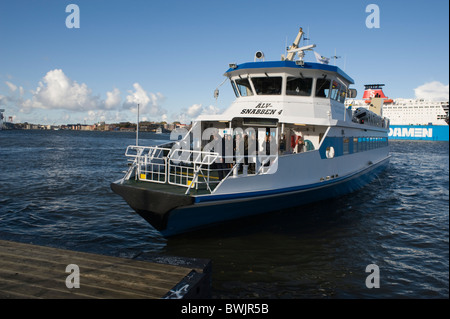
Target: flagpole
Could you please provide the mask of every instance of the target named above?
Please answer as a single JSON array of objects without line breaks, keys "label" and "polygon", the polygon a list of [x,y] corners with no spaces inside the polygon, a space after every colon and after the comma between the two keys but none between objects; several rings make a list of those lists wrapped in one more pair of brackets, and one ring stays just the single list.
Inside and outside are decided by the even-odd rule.
[{"label": "flagpole", "polygon": [[136,146],[138,146],[139,132],[139,104],[137,104],[137,121],[136,136]]}]

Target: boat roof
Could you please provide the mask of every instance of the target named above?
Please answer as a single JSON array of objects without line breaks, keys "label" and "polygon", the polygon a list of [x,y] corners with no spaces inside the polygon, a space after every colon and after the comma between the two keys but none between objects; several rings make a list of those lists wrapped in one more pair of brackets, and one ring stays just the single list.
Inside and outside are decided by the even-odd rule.
[{"label": "boat roof", "polygon": [[231,75],[232,72],[237,71],[248,69],[257,69],[280,68],[290,68],[312,70],[320,70],[332,72],[336,73],[342,77],[351,84],[354,84],[354,80],[343,71],[339,67],[320,63],[306,62],[301,66],[296,64],[295,61],[264,61],[260,62],[249,62],[236,65],[236,68],[230,68],[226,71],[224,75],[227,76]]}]

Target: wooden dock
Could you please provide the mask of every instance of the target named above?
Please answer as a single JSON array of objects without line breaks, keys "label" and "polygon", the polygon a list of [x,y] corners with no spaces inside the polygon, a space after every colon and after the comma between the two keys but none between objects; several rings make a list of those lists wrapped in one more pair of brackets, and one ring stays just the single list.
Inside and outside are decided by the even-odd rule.
[{"label": "wooden dock", "polygon": [[0,240],[0,298],[36,298],[51,299],[72,298],[121,299],[130,298],[137,299],[210,298],[211,274],[211,263],[202,259],[200,263],[187,258],[173,257],[155,258],[155,262],[141,256],[140,260],[115,257],[35,245],[8,241]]}]

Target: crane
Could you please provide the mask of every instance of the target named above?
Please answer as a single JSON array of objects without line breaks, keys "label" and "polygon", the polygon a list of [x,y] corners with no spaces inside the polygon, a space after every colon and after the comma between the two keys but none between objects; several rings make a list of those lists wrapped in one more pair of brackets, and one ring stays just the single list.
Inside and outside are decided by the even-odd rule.
[{"label": "crane", "polygon": [[304,46],[299,48],[298,46],[302,37],[303,33],[303,29],[301,27],[293,44],[289,47],[287,56],[283,59],[286,61],[293,61],[296,53],[298,53],[299,59],[299,60],[303,61],[304,54],[303,50],[308,50],[313,48],[317,46],[315,44]]}]

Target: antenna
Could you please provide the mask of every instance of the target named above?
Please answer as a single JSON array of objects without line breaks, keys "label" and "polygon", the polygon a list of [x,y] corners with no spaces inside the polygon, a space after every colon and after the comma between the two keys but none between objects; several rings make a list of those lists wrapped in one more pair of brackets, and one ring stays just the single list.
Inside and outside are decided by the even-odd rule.
[{"label": "antenna", "polygon": [[287,55],[287,50],[289,49],[287,44],[288,38],[286,35],[285,44],[285,52],[284,57],[288,56]]},{"label": "antenna", "polygon": [[308,25],[307,37],[303,36],[303,40],[306,41],[308,42],[305,44],[309,45],[310,35],[309,31],[309,27]]},{"label": "antenna", "polygon": [[336,48],[335,50],[335,55],[333,56],[334,62],[335,67],[336,65],[336,59],[341,58],[341,56],[337,56],[336,53]]}]

